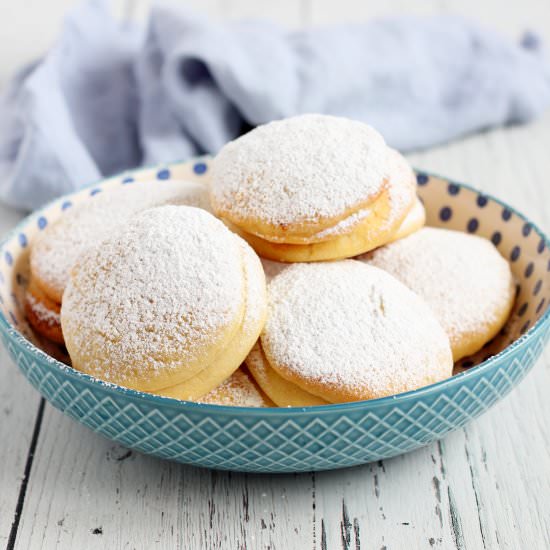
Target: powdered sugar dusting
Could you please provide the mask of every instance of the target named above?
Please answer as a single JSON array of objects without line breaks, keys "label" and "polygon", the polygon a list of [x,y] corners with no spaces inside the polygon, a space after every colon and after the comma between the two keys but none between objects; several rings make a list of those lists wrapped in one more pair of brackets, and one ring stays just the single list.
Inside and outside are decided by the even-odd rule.
[{"label": "powdered sugar dusting", "polygon": [[241,369],[239,369],[221,385],[210,392],[205,396],[199,399],[198,402],[212,404],[242,407],[267,407],[266,402],[263,396],[248,374]]},{"label": "powdered sugar dusting", "polygon": [[[396,220],[402,218],[405,212],[412,206],[415,195],[416,186],[413,173],[406,160],[396,151],[388,148],[388,194],[390,206],[390,210],[387,219],[383,221],[381,225],[374,228],[379,231],[383,231],[395,224]],[[371,208],[362,209],[343,220],[334,226],[326,229],[314,235],[315,238],[320,239],[346,234],[352,232],[355,226],[370,216],[373,212]]]},{"label": "powdered sugar dusting", "polygon": [[243,252],[244,266],[246,278],[246,309],[242,327],[244,333],[250,335],[254,332],[258,332],[258,323],[266,317],[267,301],[266,280],[262,264],[258,256],[246,241],[235,235]]},{"label": "powdered sugar dusting", "polygon": [[338,236],[352,232],[355,226],[373,214],[373,210],[368,208],[369,209],[363,209],[349,216],[334,226],[330,227],[319,232],[313,236],[317,239],[324,239],[328,237]]},{"label": "powdered sugar dusting", "polygon": [[141,212],[98,246],[89,250],[78,260],[64,295],[61,313],[62,328],[74,366],[101,379],[132,386],[136,379],[154,389],[156,379],[172,371],[174,384],[179,383],[178,373],[185,374],[187,366],[220,342],[219,331],[233,323],[240,311],[244,289],[242,254],[238,240],[221,222],[203,210],[182,206],[165,206]]},{"label": "powdered sugar dusting", "polygon": [[60,302],[63,292],[68,280],[70,270],[81,253],[109,236],[117,226],[121,225],[133,215],[145,209],[166,204],[184,204],[209,209],[209,201],[206,186],[193,182],[169,180],[154,182],[139,182],[113,190],[107,190],[80,204],[67,211],[57,222],[48,226],[37,241],[33,245],[31,252],[31,271],[56,294],[50,297]]},{"label": "powdered sugar dusting", "polygon": [[57,312],[46,307],[43,303],[36,299],[32,293],[28,292],[26,294],[26,300],[39,321],[43,322],[51,326],[58,326],[60,323],[60,314]]},{"label": "powdered sugar dusting", "polygon": [[475,333],[485,329],[497,320],[497,313],[505,307],[513,291],[512,274],[508,263],[488,240],[477,236],[449,230],[426,227],[407,237],[360,257],[368,262],[389,272],[422,297],[431,307],[453,343],[458,341],[464,334]]},{"label": "powdered sugar dusting", "polygon": [[291,264],[279,262],[263,258],[260,258],[267,282],[269,282],[277,275]]},{"label": "powdered sugar dusting", "polygon": [[261,343],[272,367],[279,371],[282,376],[291,373],[305,381],[304,390],[310,384],[323,387],[323,397],[337,401],[340,394],[344,394],[348,400],[399,393],[451,375],[452,361],[448,338],[425,302],[394,278],[381,270],[354,260],[312,264],[295,264],[288,267],[272,280],[268,288],[269,304],[268,319],[261,337]]},{"label": "powdered sugar dusting", "polygon": [[223,147],[213,162],[211,192],[213,204],[223,210],[232,221],[245,218],[256,218],[275,224],[285,224],[315,221],[322,218],[339,216],[379,193],[387,176],[386,154],[387,148],[383,139],[377,131],[363,123],[337,117],[308,114],[270,123],[259,127]]}]

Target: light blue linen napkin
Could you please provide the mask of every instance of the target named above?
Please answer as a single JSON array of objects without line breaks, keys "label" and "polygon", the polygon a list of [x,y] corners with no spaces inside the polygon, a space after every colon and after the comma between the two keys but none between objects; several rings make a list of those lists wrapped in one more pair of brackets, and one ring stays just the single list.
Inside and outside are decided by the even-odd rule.
[{"label": "light blue linen napkin", "polygon": [[428,147],[484,128],[534,119],[550,104],[550,71],[533,34],[518,45],[488,29],[458,17],[398,17],[367,22],[290,31],[266,21],[214,22],[174,5],[154,5],[146,29],[113,20],[103,0],[89,0],[68,14],[56,43],[43,58],[22,69],[12,81],[0,103],[0,199],[19,208],[35,208],[50,199],[107,175],[141,165],[182,159],[201,153],[215,153],[223,144],[251,126],[304,112],[318,112],[350,117],[371,123],[383,134],[390,145],[404,151]]}]

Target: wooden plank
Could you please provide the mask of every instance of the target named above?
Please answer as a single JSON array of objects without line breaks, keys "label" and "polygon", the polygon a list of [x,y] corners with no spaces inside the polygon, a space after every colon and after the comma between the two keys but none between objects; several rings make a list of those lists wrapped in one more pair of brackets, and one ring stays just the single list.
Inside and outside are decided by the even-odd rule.
[{"label": "wooden plank", "polygon": [[209,548],[285,548],[310,547],[312,528],[312,476],[269,476],[216,472],[166,462],[128,451],[87,430],[49,406],[44,419],[43,434],[40,443],[22,518],[16,548],[77,548],[81,549],[126,548],[147,548],[156,545],[162,548],[183,548],[191,550]]},{"label": "wooden plank", "polygon": [[0,439],[1,443],[0,448],[0,543],[3,547],[8,542],[16,516],[16,511],[20,513],[18,506],[19,495],[22,487],[26,482],[25,471],[29,456],[29,452],[38,410],[40,399],[38,395],[18,371],[5,350],[0,348]]},{"label": "wooden plank", "polygon": [[[28,461],[28,456],[40,400],[38,395],[19,372],[9,357],[6,350],[0,344],[0,442],[0,489],[0,545],[6,545],[10,537],[17,507],[21,487],[25,481],[25,468]],[[0,236],[2,236],[17,222],[21,215],[4,206],[0,205]]]}]

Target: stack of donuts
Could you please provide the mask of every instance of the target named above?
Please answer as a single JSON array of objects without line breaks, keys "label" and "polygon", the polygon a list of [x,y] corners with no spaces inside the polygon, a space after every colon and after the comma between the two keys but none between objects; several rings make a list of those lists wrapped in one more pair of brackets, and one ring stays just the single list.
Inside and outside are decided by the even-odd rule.
[{"label": "stack of donuts", "polygon": [[180,181],[145,182],[106,191],[70,209],[32,244],[26,310],[29,322],[40,336],[66,347],[73,368],[108,382],[177,399],[237,406],[265,407],[308,406],[370,399],[412,390],[451,376],[454,362],[479,350],[500,331],[510,315],[515,295],[511,269],[491,242],[477,236],[425,226],[425,211],[416,193],[416,179],[406,160],[369,125],[347,119],[320,115],[304,115],[262,125],[223,147],[213,160],[209,185]]}]

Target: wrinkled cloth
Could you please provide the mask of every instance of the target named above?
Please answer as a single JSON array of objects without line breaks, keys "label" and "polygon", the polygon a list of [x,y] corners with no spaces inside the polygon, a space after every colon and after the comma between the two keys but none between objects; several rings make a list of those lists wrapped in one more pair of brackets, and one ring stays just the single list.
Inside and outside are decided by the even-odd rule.
[{"label": "wrinkled cloth", "polygon": [[0,199],[16,207],[30,209],[92,181],[139,165],[182,160],[202,153],[215,153],[222,145],[252,126],[305,112],[316,112],[344,116],[368,122],[382,133],[390,145],[405,152],[445,142],[480,129],[534,119],[550,104],[550,71],[535,35],[530,34],[519,45],[470,21],[450,16],[418,17],[408,16],[292,31],[265,21],[215,22],[173,4],[154,5],[146,28],[113,19],[104,0],[89,0],[68,13],[55,46],[41,59],[19,70],[0,101]]}]

